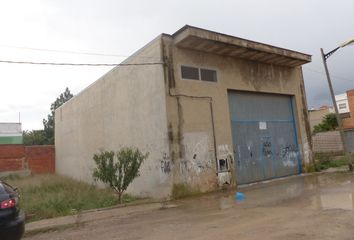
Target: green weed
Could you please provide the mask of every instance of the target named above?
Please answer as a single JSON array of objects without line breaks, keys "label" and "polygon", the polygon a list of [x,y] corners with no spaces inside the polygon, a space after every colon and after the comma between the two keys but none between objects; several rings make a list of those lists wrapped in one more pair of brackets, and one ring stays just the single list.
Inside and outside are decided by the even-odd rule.
[{"label": "green weed", "polygon": [[[316,154],[315,157],[316,162],[316,166],[319,171],[324,170],[330,168],[334,168],[346,165],[348,164],[348,161],[346,156],[340,155],[333,153],[322,153],[320,154]],[[354,156],[354,155],[352,155],[352,159]]]},{"label": "green weed", "polygon": [[[118,197],[111,189],[101,189],[91,185],[68,178],[56,175],[36,175],[32,176],[19,178],[12,178],[6,179],[10,184],[18,188],[21,196],[21,206],[28,217],[27,221],[31,221],[68,215],[75,214],[85,210],[108,207],[119,204]],[[128,203],[137,199],[127,195],[123,195],[123,202]]]}]

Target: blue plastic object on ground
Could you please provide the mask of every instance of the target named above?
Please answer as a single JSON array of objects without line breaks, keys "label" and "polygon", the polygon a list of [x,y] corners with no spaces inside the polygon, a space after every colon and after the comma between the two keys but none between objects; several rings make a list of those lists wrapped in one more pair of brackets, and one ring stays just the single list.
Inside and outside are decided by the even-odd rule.
[{"label": "blue plastic object on ground", "polygon": [[244,194],[240,192],[236,192],[236,196],[235,197],[237,201],[241,201],[245,200],[245,198]]}]

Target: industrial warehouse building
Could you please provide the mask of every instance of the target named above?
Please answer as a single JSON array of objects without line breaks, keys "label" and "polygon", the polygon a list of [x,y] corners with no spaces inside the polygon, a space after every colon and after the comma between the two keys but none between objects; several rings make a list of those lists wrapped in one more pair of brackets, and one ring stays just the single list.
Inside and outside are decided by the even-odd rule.
[{"label": "industrial warehouse building", "polygon": [[184,186],[193,190],[206,191],[213,190],[224,184],[244,184],[301,173],[312,161],[311,156],[310,131],[308,121],[306,100],[301,66],[311,61],[310,55],[239,38],[190,26],[186,26],[171,35],[162,34],[62,106],[55,111],[56,172],[87,182],[92,182],[92,171],[94,167],[93,155],[101,149],[116,150],[123,146],[134,146],[151,154],[141,167],[141,174],[127,190],[131,194],[160,198],[169,196],[175,186]]}]

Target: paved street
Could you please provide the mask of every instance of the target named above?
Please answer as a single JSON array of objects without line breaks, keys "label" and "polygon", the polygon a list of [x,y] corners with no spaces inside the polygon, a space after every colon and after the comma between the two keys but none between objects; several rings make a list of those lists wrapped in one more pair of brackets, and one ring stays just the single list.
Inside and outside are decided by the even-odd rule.
[{"label": "paved street", "polygon": [[102,217],[98,220],[89,221],[78,226],[35,235],[26,237],[25,240],[40,240],[49,239],[53,240],[66,239],[106,240],[111,239],[149,239],[153,240],[168,239],[251,239],[354,239],[354,215],[353,211],[354,201],[353,195],[354,189],[354,174],[348,173],[328,173],[315,175],[295,177],[244,187],[237,190],[244,193],[246,197],[245,201],[239,202],[234,199],[235,192],[227,192],[208,194],[200,197],[171,202],[167,207],[163,209],[139,206],[139,212],[125,211],[113,216]]}]

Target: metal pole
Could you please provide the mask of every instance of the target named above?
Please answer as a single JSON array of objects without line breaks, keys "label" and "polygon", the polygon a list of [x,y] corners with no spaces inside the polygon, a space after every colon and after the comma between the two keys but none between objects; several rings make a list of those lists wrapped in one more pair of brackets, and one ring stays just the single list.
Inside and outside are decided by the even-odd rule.
[{"label": "metal pole", "polygon": [[340,134],[341,140],[343,144],[343,149],[345,153],[347,158],[349,171],[352,171],[353,165],[352,167],[352,162],[351,155],[348,150],[347,147],[344,134],[342,122],[341,118],[339,114],[338,108],[336,102],[334,93],[330,77],[328,69],[325,55],[323,50],[321,47],[321,54],[324,66],[330,91],[333,105],[334,107],[337,120]]}]

